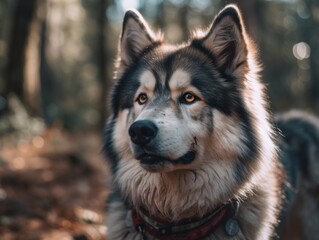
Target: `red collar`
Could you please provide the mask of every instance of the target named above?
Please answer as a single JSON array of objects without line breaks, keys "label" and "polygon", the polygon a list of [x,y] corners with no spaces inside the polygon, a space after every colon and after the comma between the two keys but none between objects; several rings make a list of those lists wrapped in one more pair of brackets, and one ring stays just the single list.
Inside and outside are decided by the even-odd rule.
[{"label": "red collar", "polygon": [[227,218],[232,217],[237,209],[234,210],[234,207],[238,209],[238,202],[234,205],[233,201],[223,205],[216,209],[210,214],[200,219],[194,219],[184,220],[180,222],[176,223],[169,223],[162,220],[152,217],[144,210],[133,210],[132,215],[133,223],[137,231],[139,231],[143,236],[145,240],[147,235],[156,239],[167,240],[196,240],[205,238],[213,232],[220,226],[222,222],[225,222]]}]

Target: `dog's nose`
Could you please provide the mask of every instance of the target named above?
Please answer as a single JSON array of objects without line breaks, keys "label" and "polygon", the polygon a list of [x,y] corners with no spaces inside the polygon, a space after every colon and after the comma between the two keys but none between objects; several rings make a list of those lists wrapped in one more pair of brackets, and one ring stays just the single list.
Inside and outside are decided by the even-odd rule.
[{"label": "dog's nose", "polygon": [[132,142],[138,145],[144,145],[150,142],[156,135],[158,131],[158,129],[157,127],[152,121],[148,120],[140,120],[135,122],[130,126],[129,130],[129,134],[131,138]]}]

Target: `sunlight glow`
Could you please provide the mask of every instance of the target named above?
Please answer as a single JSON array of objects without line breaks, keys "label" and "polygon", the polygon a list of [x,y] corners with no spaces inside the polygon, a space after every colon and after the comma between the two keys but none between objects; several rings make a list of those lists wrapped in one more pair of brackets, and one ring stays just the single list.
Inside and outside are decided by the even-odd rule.
[{"label": "sunlight glow", "polygon": [[121,0],[121,3],[122,7],[125,11],[129,9],[137,9],[139,6],[139,0]]}]

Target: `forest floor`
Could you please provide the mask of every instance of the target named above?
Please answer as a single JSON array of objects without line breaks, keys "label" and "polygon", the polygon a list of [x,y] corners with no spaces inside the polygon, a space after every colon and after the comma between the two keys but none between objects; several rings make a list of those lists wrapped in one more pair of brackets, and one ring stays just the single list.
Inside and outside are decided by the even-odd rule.
[{"label": "forest floor", "polygon": [[0,240],[87,240],[92,239],[96,240],[105,239],[107,229],[105,225],[105,208],[108,178],[108,169],[101,152],[101,138],[100,133],[92,132],[77,134],[66,133],[58,129],[45,129],[40,133],[26,136],[18,132],[10,133],[0,136]]}]

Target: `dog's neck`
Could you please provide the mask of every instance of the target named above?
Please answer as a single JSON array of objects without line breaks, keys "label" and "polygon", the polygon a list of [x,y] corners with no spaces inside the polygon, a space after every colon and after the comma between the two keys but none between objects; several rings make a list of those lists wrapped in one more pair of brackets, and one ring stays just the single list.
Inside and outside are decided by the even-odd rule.
[{"label": "dog's neck", "polygon": [[[236,181],[233,177],[232,169],[225,163],[220,162],[217,164],[207,164],[203,167],[196,170],[190,171],[184,170],[167,173],[151,173],[141,168],[137,161],[128,161],[119,168],[117,175],[117,180],[123,193],[127,193],[126,197],[132,204],[136,208],[144,207],[151,215],[158,216],[171,221],[176,222],[186,218],[200,218],[211,212],[217,207],[226,202],[230,199],[236,197],[234,190],[236,185]],[[227,186],[225,186],[225,179],[227,179]]]},{"label": "dog's neck", "polygon": [[149,237],[157,239],[174,240],[182,240],[186,239],[190,240],[203,239],[215,231],[220,227],[224,227],[225,233],[229,236],[233,236],[237,234],[239,230],[239,226],[236,217],[239,207],[239,200],[232,200],[218,207],[211,213],[199,219],[185,219],[177,223],[168,222],[164,219],[161,219],[156,216],[151,216],[145,209],[133,209],[132,214],[132,218],[135,229],[141,233],[145,237]]}]

